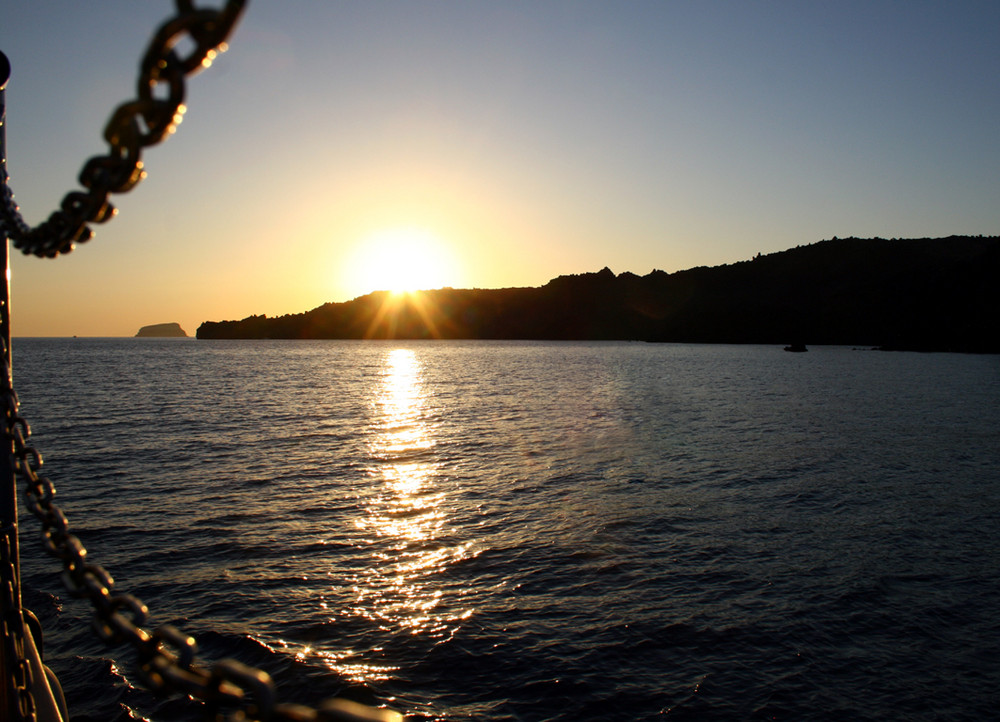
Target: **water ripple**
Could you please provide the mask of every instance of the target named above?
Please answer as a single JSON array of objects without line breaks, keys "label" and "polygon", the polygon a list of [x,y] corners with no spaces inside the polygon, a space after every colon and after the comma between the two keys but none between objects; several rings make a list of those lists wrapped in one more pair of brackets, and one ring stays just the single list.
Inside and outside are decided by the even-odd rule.
[{"label": "water ripple", "polygon": [[[286,698],[310,704],[337,693],[401,708],[415,720],[762,719],[988,719],[994,714],[1000,653],[996,522],[1000,517],[1000,372],[993,357],[864,353],[818,348],[800,356],[762,347],[518,343],[188,342],[20,339],[14,344],[20,396],[74,529],[122,588],[149,602],[156,623],[173,622],[194,633],[207,659],[235,656],[272,673]],[[28,540],[23,542],[26,599],[46,625],[48,658],[63,678],[73,709],[103,719],[196,719],[198,708],[185,700],[157,701],[130,682],[130,657],[90,640],[87,608],[64,597],[50,562]]]}]

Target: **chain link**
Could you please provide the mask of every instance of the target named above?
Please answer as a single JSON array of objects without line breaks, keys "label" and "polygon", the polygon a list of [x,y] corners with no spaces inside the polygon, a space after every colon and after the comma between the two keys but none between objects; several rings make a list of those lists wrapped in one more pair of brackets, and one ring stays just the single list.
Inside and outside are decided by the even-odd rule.
[{"label": "chain link", "polygon": [[[11,383],[10,363],[3,363],[0,372],[0,398],[14,473],[24,481],[26,507],[41,522],[43,544],[49,553],[63,561],[63,583],[72,596],[89,599],[95,611],[93,626],[98,637],[110,645],[129,644],[137,654],[139,674],[146,687],[155,693],[177,692],[202,700],[214,718],[234,722],[268,721],[283,722],[330,722],[347,720],[381,722],[401,722],[404,717],[393,711],[369,707],[344,700],[328,700],[318,710],[302,705],[277,702],[274,684],[266,672],[230,659],[223,660],[206,669],[196,663],[197,645],[192,637],[169,625],[163,625],[150,632],[146,627],[149,608],[133,595],[116,593],[114,580],[102,566],[87,561],[87,551],[79,539],[70,533],[66,515],[54,502],[55,488],[51,480],[40,472],[43,462],[41,452],[29,445],[30,427],[20,414],[18,396]],[[33,704],[29,694],[18,696],[24,720],[34,720]],[[21,664],[18,674],[29,678],[15,680],[17,691],[30,689],[30,669]],[[20,635],[14,626],[7,645],[17,645],[23,638],[23,620]],[[23,659],[23,642],[15,652],[13,659]],[[5,633],[9,622],[5,616],[3,623]],[[0,339],[0,352],[5,344]]]},{"label": "chain link", "polygon": [[[147,630],[148,608],[133,595],[116,593],[113,577],[101,566],[87,561],[87,549],[70,531],[66,515],[54,502],[55,486],[42,472],[42,455],[29,444],[30,426],[20,414],[6,344],[0,333],[0,408],[3,412],[6,450],[15,475],[24,481],[26,507],[41,522],[43,546],[63,563],[62,579],[70,595],[89,599],[94,609],[94,628],[97,636],[110,645],[128,644],[137,652],[139,675],[153,693],[180,693],[201,700],[214,719],[235,722],[333,722],[342,720],[400,722],[400,714],[344,700],[328,700],[318,710],[302,705],[277,702],[273,683],[268,673],[233,660],[222,660],[208,669],[196,663],[197,646],[194,638],[169,625]],[[198,9],[191,0],[176,0],[177,15],[158,28],[141,61],[137,97],[117,107],[103,131],[110,151],[85,162],[78,181],[87,190],[70,192],[49,219],[33,229],[23,220],[0,161],[0,233],[6,234],[22,252],[52,258],[93,237],[88,223],[104,223],[116,213],[107,196],[129,191],[144,177],[141,149],[162,141],[180,121],[184,110],[185,78],[210,63],[222,48],[243,10],[246,0],[228,0],[220,10]],[[0,530],[0,626],[4,655],[12,663],[7,686],[19,720],[37,720],[36,703],[32,696],[32,671],[25,652],[26,627],[14,593],[16,576],[12,540],[18,529],[14,524]],[[177,52],[182,39],[190,51],[185,57]]]},{"label": "chain link", "polygon": [[[104,130],[104,139],[110,146],[107,154],[90,159],[83,165],[78,181],[87,191],[71,191],[64,197],[60,207],[38,226],[32,229],[22,218],[4,171],[0,176],[0,228],[22,252],[40,257],[52,257],[72,251],[76,244],[88,241],[94,235],[87,223],[104,223],[117,213],[109,200],[109,194],[129,192],[145,175],[141,159],[142,149],[160,142],[175,129],[184,112],[185,78],[203,67],[207,67],[221,50],[244,8],[246,0],[228,0],[221,9],[197,9],[191,0],[176,0],[177,14],[161,26],[153,37],[141,61],[136,98],[121,105],[114,111]],[[178,54],[179,46],[194,45],[185,57]]]},{"label": "chain link", "polygon": [[17,576],[13,556],[13,539],[17,531],[15,525],[11,524],[3,528],[0,543],[0,607],[2,614],[0,621],[0,635],[2,633],[3,655],[8,667],[8,679],[4,682],[7,686],[10,704],[20,722],[33,722],[37,719],[35,702],[32,693],[32,673],[26,653],[25,637],[28,633],[17,598],[16,584]]}]

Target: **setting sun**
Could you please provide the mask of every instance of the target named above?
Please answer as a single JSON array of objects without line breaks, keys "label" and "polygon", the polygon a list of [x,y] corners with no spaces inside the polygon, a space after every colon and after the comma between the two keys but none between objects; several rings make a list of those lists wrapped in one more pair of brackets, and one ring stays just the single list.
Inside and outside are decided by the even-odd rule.
[{"label": "setting sun", "polygon": [[401,293],[418,290],[427,290],[455,284],[456,271],[454,258],[450,255],[440,239],[430,232],[419,228],[401,227],[376,232],[365,238],[360,244],[349,272],[357,275],[355,284],[369,292],[379,290]]}]

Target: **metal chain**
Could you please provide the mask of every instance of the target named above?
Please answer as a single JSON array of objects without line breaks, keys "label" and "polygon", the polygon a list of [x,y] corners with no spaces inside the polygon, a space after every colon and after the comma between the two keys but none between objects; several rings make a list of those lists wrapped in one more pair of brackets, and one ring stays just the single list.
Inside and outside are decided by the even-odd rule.
[{"label": "metal chain", "polygon": [[[318,710],[298,704],[277,703],[274,684],[266,672],[230,659],[223,660],[206,669],[196,663],[197,646],[194,638],[167,624],[150,631],[145,628],[149,608],[133,595],[116,593],[114,580],[103,567],[87,560],[87,551],[79,539],[70,533],[66,515],[53,501],[56,491],[51,479],[39,473],[43,463],[41,453],[29,444],[30,427],[20,413],[18,396],[11,383],[10,363],[3,363],[0,379],[0,405],[3,409],[6,432],[11,443],[10,458],[15,474],[24,481],[26,506],[42,525],[42,538],[46,551],[63,561],[63,584],[72,596],[88,598],[95,610],[93,625],[98,636],[109,645],[130,644],[137,654],[139,674],[146,687],[155,693],[178,692],[202,700],[217,719],[239,722],[261,721],[292,722],[330,722],[347,720],[364,721],[401,722],[404,717],[393,711],[370,707],[347,700],[333,699],[325,701]],[[27,710],[24,719],[33,719],[33,710]],[[5,344],[0,339],[0,352]]]},{"label": "metal chain", "polygon": [[10,670],[6,682],[11,706],[20,722],[34,722],[37,718],[35,701],[31,691],[33,687],[32,672],[26,653],[25,637],[28,632],[17,599],[16,583],[17,575],[13,558],[13,539],[17,532],[16,525],[10,524],[3,528],[0,542],[0,609],[4,610],[0,621],[0,632],[4,646],[3,653]]},{"label": "metal chain", "polygon": [[[196,662],[197,646],[192,637],[169,625],[147,630],[148,607],[133,595],[116,593],[114,580],[104,568],[87,560],[87,549],[70,531],[66,515],[54,502],[55,488],[49,477],[40,474],[43,456],[29,444],[30,428],[19,412],[19,399],[13,387],[7,343],[0,337],[0,400],[11,468],[24,481],[26,506],[41,523],[44,548],[63,562],[62,580],[71,595],[89,599],[95,611],[93,625],[98,636],[109,645],[129,643],[137,654],[140,678],[153,693],[179,692],[201,700],[216,719],[237,722],[341,722],[345,720],[402,722],[398,713],[337,699],[327,700],[318,709],[276,701],[274,685],[268,673],[227,658],[207,669]],[[88,192],[70,192],[48,220],[33,229],[22,219],[0,162],[0,234],[6,234],[22,252],[52,258],[93,237],[87,222],[102,223],[116,214],[108,199],[109,194],[130,191],[144,176],[141,149],[160,142],[174,129],[184,111],[185,77],[211,62],[228,37],[245,6],[245,0],[228,0],[221,10],[196,10],[192,0],[176,0],[177,15],[163,24],[154,35],[141,62],[137,98],[117,107],[103,132],[110,152],[87,160],[78,179]],[[20,720],[36,720],[36,705],[31,693],[31,669],[25,657],[25,624],[13,597],[15,572],[11,540],[17,527],[0,529],[0,629],[7,658],[16,661],[8,685]],[[195,48],[185,57],[178,54],[177,45],[186,37]]]},{"label": "metal chain", "polygon": [[[87,223],[104,223],[117,212],[108,200],[109,194],[128,192],[145,176],[141,159],[142,149],[160,142],[175,129],[184,111],[185,77],[210,64],[227,39],[244,8],[246,0],[228,0],[220,10],[195,8],[192,0],[176,0],[177,15],[161,25],[153,37],[141,61],[136,98],[121,105],[114,111],[104,130],[104,138],[110,147],[107,154],[89,159],[82,168],[78,179],[87,192],[72,191],[64,197],[59,210],[54,211],[46,221],[32,229],[22,218],[4,173],[0,174],[0,231],[5,232],[22,252],[40,257],[52,257],[72,251],[76,244],[88,241],[94,235]],[[187,37],[194,47],[187,56],[178,55],[178,44]]]}]

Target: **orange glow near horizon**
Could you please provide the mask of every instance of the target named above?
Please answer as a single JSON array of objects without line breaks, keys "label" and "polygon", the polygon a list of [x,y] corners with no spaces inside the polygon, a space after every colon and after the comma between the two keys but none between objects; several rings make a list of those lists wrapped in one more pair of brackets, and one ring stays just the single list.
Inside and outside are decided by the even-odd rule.
[{"label": "orange glow near horizon", "polygon": [[456,284],[459,279],[455,258],[439,237],[427,230],[415,227],[402,226],[373,232],[361,241],[345,272],[350,275],[354,286],[363,289],[362,293],[385,291],[398,295],[421,290],[429,290]]},{"label": "orange glow near horizon", "polygon": [[[440,328],[440,318],[435,305],[422,291],[392,291],[385,296],[366,331],[365,339],[394,338],[398,336],[441,339],[442,335]],[[414,325],[416,319],[420,320]]]}]

